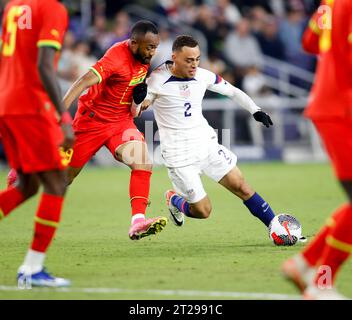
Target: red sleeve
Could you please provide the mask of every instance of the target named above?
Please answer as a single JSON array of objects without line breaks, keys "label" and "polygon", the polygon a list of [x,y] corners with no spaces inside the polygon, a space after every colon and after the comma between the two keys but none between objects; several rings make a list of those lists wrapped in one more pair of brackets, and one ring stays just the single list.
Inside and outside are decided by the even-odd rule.
[{"label": "red sleeve", "polygon": [[47,1],[43,1],[43,5],[40,9],[42,18],[39,36],[37,44],[38,47],[48,46],[60,50],[63,42],[65,33],[68,27],[68,14],[66,9],[60,2],[49,0],[45,0]]},{"label": "red sleeve", "polygon": [[352,66],[352,4],[350,1],[349,3],[349,13],[348,30],[348,36],[349,50],[348,55],[349,53],[349,58],[350,66]]},{"label": "red sleeve", "polygon": [[119,49],[115,47],[111,47],[105,54],[95,65],[90,68],[90,70],[94,72],[98,77],[99,79],[99,83],[106,80],[114,74],[118,73],[123,67],[123,59],[121,59],[121,57],[118,53]]},{"label": "red sleeve", "polygon": [[302,41],[302,45],[303,49],[309,53],[315,54],[319,54],[320,53],[319,44],[319,39],[321,31],[318,25],[318,20],[319,16],[316,12],[310,20],[308,26],[304,32],[303,34]]}]

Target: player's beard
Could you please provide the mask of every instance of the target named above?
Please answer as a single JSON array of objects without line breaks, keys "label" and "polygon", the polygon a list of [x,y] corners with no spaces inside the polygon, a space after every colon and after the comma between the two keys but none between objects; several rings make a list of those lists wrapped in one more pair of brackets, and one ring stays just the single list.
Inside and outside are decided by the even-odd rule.
[{"label": "player's beard", "polygon": [[137,49],[137,51],[134,55],[134,58],[139,61],[143,64],[149,64],[151,59],[148,59],[144,57],[143,56]]}]

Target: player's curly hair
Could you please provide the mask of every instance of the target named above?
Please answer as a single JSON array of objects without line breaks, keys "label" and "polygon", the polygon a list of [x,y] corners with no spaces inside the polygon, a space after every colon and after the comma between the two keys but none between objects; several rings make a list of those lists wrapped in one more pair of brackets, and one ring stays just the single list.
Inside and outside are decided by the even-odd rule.
[{"label": "player's curly hair", "polygon": [[186,35],[179,35],[181,36],[177,36],[177,37],[173,43],[172,50],[173,52],[182,50],[182,48],[186,46],[187,47],[196,48],[194,47],[199,46],[198,42],[192,36]]}]

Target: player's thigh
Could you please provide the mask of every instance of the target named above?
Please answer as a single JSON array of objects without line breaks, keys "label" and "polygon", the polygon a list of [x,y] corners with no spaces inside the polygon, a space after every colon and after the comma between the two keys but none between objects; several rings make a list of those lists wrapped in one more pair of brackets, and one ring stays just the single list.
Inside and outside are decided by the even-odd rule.
[{"label": "player's thigh", "polygon": [[63,135],[55,117],[34,115],[36,116],[28,115],[30,116],[16,117],[7,117],[6,121],[6,125],[12,136],[12,141],[15,141],[14,145],[15,147],[16,158],[18,162],[14,168],[19,169],[25,174],[33,173],[57,169],[61,170],[65,168],[65,156],[60,147],[63,140]]},{"label": "player's thigh", "polygon": [[3,146],[6,155],[7,161],[10,167],[17,170],[20,169],[20,165],[17,143],[15,137],[11,132],[11,126],[7,126],[7,121],[2,116],[0,119],[0,126],[1,142]]},{"label": "player's thigh", "polygon": [[236,167],[237,161],[237,157],[234,153],[229,150],[224,146],[219,144],[215,144],[210,147],[208,158],[203,161],[202,166],[202,171],[209,177],[215,181],[218,182],[228,174],[232,170]]},{"label": "player's thigh", "polygon": [[118,131],[113,134],[105,143],[105,145],[109,150],[115,159],[129,166],[134,169],[140,168],[144,168],[147,166],[151,166],[151,162],[148,153],[148,149],[146,144],[144,138],[143,134],[139,131],[133,123],[128,123]]},{"label": "player's thigh", "polygon": [[99,130],[83,131],[75,132],[75,141],[69,161],[69,166],[73,168],[79,168],[79,169],[83,168],[86,163],[96,154],[103,145],[108,136],[106,132],[102,129],[103,130]]},{"label": "player's thigh", "polygon": [[351,181],[352,179],[352,121],[343,120],[339,121],[313,121],[323,141],[326,150],[331,160],[334,170],[336,176],[339,180],[344,181]]},{"label": "player's thigh", "polygon": [[173,187],[175,191],[186,199],[189,203],[193,204],[197,203],[201,201],[207,197],[201,178],[201,173],[200,169],[196,166],[185,166],[187,167],[173,168],[168,168],[168,175],[171,180]]}]

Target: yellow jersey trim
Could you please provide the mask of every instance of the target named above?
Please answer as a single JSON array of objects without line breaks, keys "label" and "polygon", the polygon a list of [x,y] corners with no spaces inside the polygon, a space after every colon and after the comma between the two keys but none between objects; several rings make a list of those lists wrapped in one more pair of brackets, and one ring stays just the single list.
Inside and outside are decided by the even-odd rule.
[{"label": "yellow jersey trim", "polygon": [[139,84],[143,82],[147,73],[145,71],[145,73],[132,79],[129,84],[129,86],[134,86]]},{"label": "yellow jersey trim", "polygon": [[309,22],[309,27],[315,34],[320,35],[321,31],[321,30],[318,25],[314,19],[311,19]]},{"label": "yellow jersey trim", "polygon": [[344,252],[351,253],[352,251],[352,244],[346,243],[336,239],[334,237],[330,236],[328,236],[326,240],[326,243],[330,246],[334,248]]},{"label": "yellow jersey trim", "polygon": [[59,224],[57,223],[59,222],[56,222],[48,220],[43,219],[39,217],[35,217],[35,222],[36,222],[43,225],[52,227],[57,228]]},{"label": "yellow jersey trim", "polygon": [[99,79],[99,83],[103,82],[101,81],[103,80],[101,75],[100,74],[95,68],[91,67],[88,69],[91,70]]},{"label": "yellow jersey trim", "polygon": [[37,47],[53,47],[58,50],[61,50],[62,46],[60,42],[53,40],[41,40],[37,42]]}]

